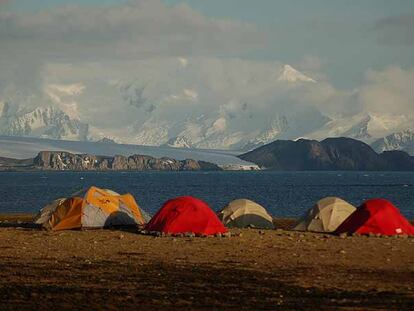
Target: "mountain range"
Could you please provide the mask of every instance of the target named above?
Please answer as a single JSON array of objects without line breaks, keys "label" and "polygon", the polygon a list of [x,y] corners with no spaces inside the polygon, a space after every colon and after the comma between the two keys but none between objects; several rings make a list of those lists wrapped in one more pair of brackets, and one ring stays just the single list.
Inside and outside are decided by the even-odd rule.
[{"label": "mountain range", "polygon": [[[202,95],[196,86],[185,87],[181,90],[160,90],[158,84],[148,85],[140,81],[111,81],[91,87],[85,82],[66,84],[51,83],[44,86],[41,96],[33,97],[38,100],[23,100],[18,96],[8,96],[7,100],[0,97],[0,135],[45,138],[79,141],[96,141],[107,139],[120,143],[151,146],[163,146],[180,148],[237,150],[248,151],[276,140],[297,140],[302,138],[320,140],[330,137],[348,137],[358,139],[370,144],[378,152],[393,150],[402,150],[414,155],[414,131],[411,126],[413,120],[407,116],[365,111],[343,115],[326,115],[316,108],[311,106],[284,105],[280,103],[271,111],[257,109],[253,98],[248,100],[233,99],[213,110],[199,110],[194,106]],[[312,89],[319,81],[295,69],[288,64],[262,78],[256,73],[246,73],[246,83],[270,83],[282,92],[294,94],[300,89]],[[115,117],[114,113],[98,110],[82,111],[83,101],[91,101],[89,92],[111,88],[112,93],[108,96],[109,100],[118,100],[123,103],[125,109],[139,115],[140,120],[129,120],[114,128],[109,123]],[[185,114],[171,115],[156,114],[157,105],[161,103],[185,103],[188,107]],[[229,76],[226,81],[230,80],[228,88],[234,84],[233,77]]]}]

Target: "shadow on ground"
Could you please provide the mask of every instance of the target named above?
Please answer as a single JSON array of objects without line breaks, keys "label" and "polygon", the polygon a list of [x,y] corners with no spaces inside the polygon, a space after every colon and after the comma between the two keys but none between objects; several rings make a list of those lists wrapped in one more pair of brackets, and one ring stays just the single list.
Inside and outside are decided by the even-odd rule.
[{"label": "shadow on ground", "polygon": [[114,261],[91,262],[77,259],[57,263],[52,260],[42,259],[22,266],[4,257],[0,267],[0,310],[59,309],[88,309],[123,310],[130,309],[157,310],[189,309],[212,310],[256,310],[260,309],[275,310],[301,310],[350,309],[359,308],[363,310],[414,310],[414,298],[390,292],[344,290],[309,288],[300,287],[285,281],[288,275],[298,271],[280,270],[266,273],[236,268],[196,265],[140,264],[138,257],[131,253],[128,262],[119,263]]}]

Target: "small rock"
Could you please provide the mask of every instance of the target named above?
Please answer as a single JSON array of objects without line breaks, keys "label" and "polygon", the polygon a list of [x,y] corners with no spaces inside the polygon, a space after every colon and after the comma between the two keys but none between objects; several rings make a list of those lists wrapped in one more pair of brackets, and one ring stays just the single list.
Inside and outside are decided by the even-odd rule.
[{"label": "small rock", "polygon": [[[225,232],[227,233],[223,233],[222,236],[225,237],[231,237],[231,232]],[[240,232],[238,236],[241,236],[241,234]]]},{"label": "small rock", "polygon": [[184,236],[191,238],[195,237],[195,234],[192,232],[188,232],[184,234],[186,235]]},{"label": "small rock", "polygon": [[261,230],[260,229],[258,233],[261,235],[264,235],[265,233],[265,231]]},{"label": "small rock", "polygon": [[119,239],[123,239],[124,237],[123,233],[122,235],[121,233],[119,236]]},{"label": "small rock", "polygon": [[216,232],[215,237],[222,237],[222,234],[221,233],[217,233]]},{"label": "small rock", "polygon": [[338,236],[342,239],[348,238],[347,237],[347,233],[342,233]]},{"label": "small rock", "polygon": [[340,250],[339,253],[342,254],[346,254],[346,251],[344,250]]}]

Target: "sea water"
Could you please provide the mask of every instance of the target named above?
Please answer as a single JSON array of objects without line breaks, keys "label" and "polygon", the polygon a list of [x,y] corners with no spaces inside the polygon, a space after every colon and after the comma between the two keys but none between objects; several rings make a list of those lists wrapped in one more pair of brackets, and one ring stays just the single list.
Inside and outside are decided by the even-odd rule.
[{"label": "sea water", "polygon": [[0,213],[35,213],[47,203],[56,198],[65,197],[94,185],[103,188],[108,188],[120,193],[128,192],[134,195],[138,203],[143,209],[152,214],[158,210],[164,201],[177,196],[191,195],[207,201],[213,209],[218,210],[231,200],[239,198],[247,198],[255,201],[264,206],[276,217],[299,217],[318,200],[327,196],[338,196],[355,205],[360,205],[365,199],[382,197],[392,201],[407,218],[414,218],[414,172],[282,172],[262,171],[240,172],[124,172],[0,172]]}]

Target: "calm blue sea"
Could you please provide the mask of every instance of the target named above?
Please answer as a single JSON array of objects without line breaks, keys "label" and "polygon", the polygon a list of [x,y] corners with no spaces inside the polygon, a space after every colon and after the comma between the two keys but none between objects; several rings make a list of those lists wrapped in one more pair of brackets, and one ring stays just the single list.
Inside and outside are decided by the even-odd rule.
[{"label": "calm blue sea", "polygon": [[258,172],[6,172],[0,173],[0,213],[36,212],[44,205],[55,198],[67,196],[92,185],[111,189],[120,193],[130,192],[134,195],[139,205],[151,214],[157,211],[166,199],[182,195],[192,195],[207,201],[213,209],[218,210],[231,200],[238,198],[249,198],[263,205],[275,216],[300,216],[319,199],[328,196],[339,196],[356,205],[369,198],[380,197],[388,199],[395,203],[406,217],[414,218],[414,172],[280,172],[260,171]]}]

